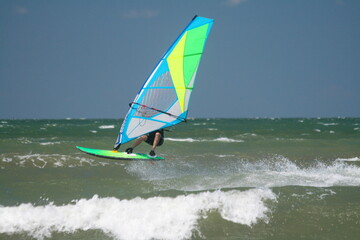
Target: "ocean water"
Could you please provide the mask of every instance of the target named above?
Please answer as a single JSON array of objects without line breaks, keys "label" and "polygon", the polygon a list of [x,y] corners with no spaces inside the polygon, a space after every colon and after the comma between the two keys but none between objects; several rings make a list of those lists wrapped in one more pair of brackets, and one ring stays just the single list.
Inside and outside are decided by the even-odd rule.
[{"label": "ocean water", "polygon": [[[360,118],[323,118],[299,119],[192,119],[173,128],[171,132],[165,132],[165,144],[157,149],[157,154],[166,158],[162,161],[120,161],[98,158],[79,152],[75,146],[105,149],[111,149],[121,124],[119,120],[86,119],[46,120],[0,120],[0,239],[171,239],[360,239]],[[150,149],[150,145],[143,144],[135,150],[147,153]]]}]

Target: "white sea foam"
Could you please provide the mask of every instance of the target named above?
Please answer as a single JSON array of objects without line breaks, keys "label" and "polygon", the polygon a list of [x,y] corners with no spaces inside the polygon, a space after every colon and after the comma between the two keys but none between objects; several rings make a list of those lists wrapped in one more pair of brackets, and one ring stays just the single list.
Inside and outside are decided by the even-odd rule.
[{"label": "white sea foam", "polygon": [[3,158],[2,161],[8,163],[12,162],[12,159],[10,158]]},{"label": "white sea foam", "polygon": [[360,161],[360,158],[358,157],[355,157],[351,158],[337,158],[336,161],[343,162],[355,162]]},{"label": "white sea foam", "polygon": [[[286,158],[279,156],[277,161],[274,164],[262,162],[258,168],[262,174],[262,179],[255,179],[254,185],[262,184],[269,187],[298,185],[299,186],[329,187],[334,186],[360,186],[360,168],[355,166],[351,166],[347,164],[338,162],[336,161],[330,164],[326,164],[322,162],[316,162],[312,167],[300,167]],[[257,170],[254,174],[260,175]]]},{"label": "white sea foam", "polygon": [[200,230],[198,226],[200,220],[205,222],[208,212],[217,211],[223,219],[239,224],[251,226],[261,221],[268,223],[271,211],[265,202],[276,201],[276,196],[270,189],[252,189],[243,192],[235,190],[226,192],[221,191],[205,192],[174,197],[154,197],[146,199],[138,198],[127,200],[122,200],[112,197],[100,198],[96,195],[90,199],[77,200],[67,205],[57,206],[52,203],[44,206],[35,206],[31,204],[22,204],[18,206],[6,207],[0,206],[0,233],[10,234],[21,233],[26,233],[31,236],[40,239],[51,236],[53,232],[73,233],[80,230],[84,231],[96,229],[101,230],[110,237],[127,240],[166,239],[189,239]]},{"label": "white sea foam", "polygon": [[15,165],[21,167],[34,167],[38,168],[51,167],[76,167],[89,165],[92,166],[103,166],[109,164],[108,162],[95,160],[91,158],[84,157],[81,155],[75,155],[49,154],[35,154],[31,153],[23,155],[14,154],[0,154],[1,164],[3,168],[10,164]]},{"label": "white sea foam", "polygon": [[254,133],[243,133],[245,134],[241,134],[245,136],[250,136],[255,137],[258,135]]},{"label": "white sea foam", "polygon": [[60,142],[42,142],[44,143],[40,143],[40,145],[49,145],[60,144]]},{"label": "white sea foam", "polygon": [[235,157],[235,155],[225,154],[220,154],[218,155],[215,156],[222,158],[229,157]]},{"label": "white sea foam", "polygon": [[335,126],[339,124],[340,123],[330,123],[318,122],[318,124],[325,126]]},{"label": "white sea foam", "polygon": [[193,125],[195,126],[206,125],[208,124],[206,123],[194,123]]},{"label": "white sea foam", "polygon": [[56,124],[45,124],[46,127],[56,127],[58,125]]},{"label": "white sea foam", "polygon": [[245,142],[242,140],[238,140],[225,137],[219,137],[221,138],[217,138],[214,140],[211,141],[220,142],[227,142],[231,143],[238,142]]},{"label": "white sea foam", "polygon": [[23,144],[29,144],[34,143],[32,141],[27,138],[23,137],[19,137],[21,138],[18,138],[18,141]]},{"label": "white sea foam", "polygon": [[280,138],[278,137],[274,139],[277,141],[303,141],[306,139],[300,138],[291,138],[293,139],[287,138]]},{"label": "white sea foam", "polygon": [[325,192],[326,190],[326,192],[320,195],[319,194],[319,199],[323,199],[328,196],[334,195],[337,193],[335,192],[330,189],[324,189]]},{"label": "white sea foam", "polygon": [[116,127],[113,125],[102,125],[98,127],[100,128],[98,129],[112,129]]},{"label": "white sea foam", "polygon": [[203,139],[185,138],[165,138],[165,140],[179,142],[226,142],[231,143],[240,142],[244,142],[243,140],[239,140],[225,137],[218,137],[220,138],[212,139]]},{"label": "white sea foam", "polygon": [[201,140],[190,138],[166,138],[164,139],[168,141],[183,142],[200,142]]}]

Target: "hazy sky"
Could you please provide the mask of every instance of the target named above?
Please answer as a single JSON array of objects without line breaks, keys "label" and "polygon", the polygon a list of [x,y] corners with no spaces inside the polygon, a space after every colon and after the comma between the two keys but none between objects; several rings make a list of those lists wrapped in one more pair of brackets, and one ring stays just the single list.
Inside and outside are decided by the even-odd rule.
[{"label": "hazy sky", "polygon": [[121,118],[125,116],[128,106],[163,54],[195,14],[215,20],[199,69],[190,105],[189,117],[320,117],[345,116],[360,117],[360,1],[356,0],[192,0],[134,0],[128,1],[106,0],[100,1],[64,0],[60,1],[42,0],[25,1],[11,0],[0,0],[0,118]]}]

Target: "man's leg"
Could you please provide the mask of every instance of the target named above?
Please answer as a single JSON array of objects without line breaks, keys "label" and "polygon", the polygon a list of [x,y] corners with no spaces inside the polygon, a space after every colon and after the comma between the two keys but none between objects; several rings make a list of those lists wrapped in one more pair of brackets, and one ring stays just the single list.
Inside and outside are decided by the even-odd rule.
[{"label": "man's leg", "polygon": [[147,135],[144,135],[140,137],[136,139],[136,140],[133,145],[129,148],[126,149],[127,154],[128,153],[132,153],[133,149],[143,142],[144,141],[146,141],[148,137]]},{"label": "man's leg", "polygon": [[156,132],[152,148],[153,152],[155,150],[157,146],[160,141],[161,135],[159,132]]},{"label": "man's leg", "polygon": [[152,148],[152,150],[151,150],[149,155],[152,156],[156,156],[155,151],[155,150],[157,146],[160,141],[161,137],[161,134],[157,132],[156,132]]}]

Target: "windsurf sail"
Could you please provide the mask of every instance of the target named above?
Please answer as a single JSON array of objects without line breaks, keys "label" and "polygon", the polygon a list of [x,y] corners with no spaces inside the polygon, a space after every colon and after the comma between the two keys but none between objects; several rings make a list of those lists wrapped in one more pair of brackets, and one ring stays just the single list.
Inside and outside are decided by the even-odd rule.
[{"label": "windsurf sail", "polygon": [[124,120],[115,144],[114,148],[118,150],[119,146],[140,136],[158,129],[169,127],[182,122],[186,121],[190,97],[193,89],[195,78],[203,51],[204,51],[205,44],[213,24],[213,20],[196,15],[162,57],[136,96],[133,102],[130,103],[130,108]]}]

